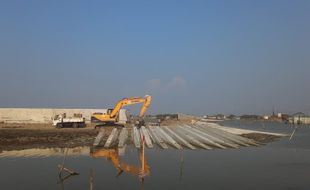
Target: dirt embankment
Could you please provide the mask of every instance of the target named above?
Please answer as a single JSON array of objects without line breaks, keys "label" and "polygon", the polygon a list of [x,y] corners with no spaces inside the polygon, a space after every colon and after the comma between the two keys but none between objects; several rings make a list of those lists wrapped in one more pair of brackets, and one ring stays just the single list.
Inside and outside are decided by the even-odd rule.
[{"label": "dirt embankment", "polygon": [[68,147],[87,146],[92,144],[94,139],[99,132],[91,126],[84,128],[73,129],[69,128],[57,129],[47,124],[10,124],[0,124],[0,150],[7,150],[31,148],[36,148],[59,147]]},{"label": "dirt embankment", "polygon": [[264,143],[268,143],[276,140],[282,137],[278,136],[270,135],[267,134],[257,133],[250,133],[248,134],[242,134],[241,136],[251,139],[252,139],[257,142]]},{"label": "dirt embankment", "polygon": [[[45,148],[60,147],[58,148],[85,146],[91,146],[95,138],[98,133],[98,130],[95,130],[93,125],[89,125],[85,128],[79,128],[75,129],[71,128],[67,128],[57,129],[49,124],[5,124],[1,123],[0,126],[0,152],[4,150],[17,150],[31,148]],[[279,137],[271,135],[256,133],[251,133],[240,135],[242,136],[256,141],[262,143],[267,143],[278,139]],[[111,132],[113,127],[105,127],[106,132],[104,138],[107,138]]]}]

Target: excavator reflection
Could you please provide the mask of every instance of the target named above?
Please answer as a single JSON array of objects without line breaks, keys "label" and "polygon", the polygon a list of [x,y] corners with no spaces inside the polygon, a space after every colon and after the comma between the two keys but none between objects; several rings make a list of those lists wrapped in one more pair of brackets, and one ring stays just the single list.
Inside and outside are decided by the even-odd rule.
[{"label": "excavator reflection", "polygon": [[149,175],[150,173],[150,167],[147,162],[145,158],[144,150],[144,146],[143,145],[139,152],[140,166],[132,165],[130,165],[124,162],[119,159],[119,151],[116,147],[116,149],[105,149],[105,148],[93,150],[90,155],[95,158],[105,157],[106,158],[110,161],[117,170],[118,172],[117,176],[120,176],[123,172],[138,176],[141,181],[144,181],[144,177]]}]

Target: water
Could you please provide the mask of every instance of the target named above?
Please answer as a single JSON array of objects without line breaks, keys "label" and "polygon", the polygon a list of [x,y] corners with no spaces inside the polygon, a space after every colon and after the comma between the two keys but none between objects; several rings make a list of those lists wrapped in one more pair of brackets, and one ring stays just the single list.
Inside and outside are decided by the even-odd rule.
[{"label": "water", "polygon": [[[79,175],[71,177],[61,183],[58,177],[58,170],[57,165],[62,163],[63,159],[62,154],[65,150],[54,149],[57,154],[47,154],[45,149],[41,155],[39,150],[35,150],[25,153],[24,155],[15,153],[5,156],[5,151],[0,158],[0,165],[1,189],[82,189],[90,189],[90,183],[94,189],[176,189],[180,190],[187,189],[301,189],[310,189],[310,128],[304,127],[298,129],[290,142],[287,137],[275,142],[269,143],[265,146],[226,150],[185,150],[181,151],[173,149],[164,150],[156,149],[146,149],[144,155],[145,161],[150,168],[150,174],[144,177],[144,181],[134,172],[124,172],[117,177],[119,173],[113,162],[105,157],[95,156],[91,157],[88,153],[88,147],[83,147],[70,152],[65,162],[65,166],[78,171]],[[275,123],[271,123],[230,121],[224,123],[225,125],[276,132],[290,133],[294,130],[291,126]],[[121,162],[136,169],[142,169],[139,159],[142,153],[131,147],[127,147],[125,155],[119,157]],[[100,154],[107,154],[105,151]]]}]

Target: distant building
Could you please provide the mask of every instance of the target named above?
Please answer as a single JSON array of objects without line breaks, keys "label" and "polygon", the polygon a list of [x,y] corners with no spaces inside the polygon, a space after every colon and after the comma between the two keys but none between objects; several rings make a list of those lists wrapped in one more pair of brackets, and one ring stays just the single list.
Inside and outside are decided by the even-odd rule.
[{"label": "distant building", "polygon": [[152,126],[156,126],[160,125],[161,119],[160,119],[155,116],[153,116],[149,115],[145,117],[144,120],[146,124],[147,122],[147,124]]},{"label": "distant building", "polygon": [[221,120],[227,119],[225,118],[227,117],[223,114],[217,114],[216,117],[216,119]]},{"label": "distant building", "polygon": [[215,115],[207,115],[203,116],[203,119],[207,119],[220,120],[225,120],[227,117],[223,114],[217,114]]},{"label": "distant building", "polygon": [[177,120],[179,118],[179,114],[159,114],[154,116],[157,117],[155,118],[162,120],[166,120],[173,119]]},{"label": "distant building", "polygon": [[263,119],[263,117],[258,115],[244,115],[240,116],[240,119],[247,120],[258,120]]},{"label": "distant building", "polygon": [[310,124],[310,117],[305,114],[301,112],[300,112],[293,114],[290,118],[289,116],[289,121],[290,123],[299,125],[302,124]]},{"label": "distant building", "polygon": [[[231,114],[227,116],[227,119],[238,119],[238,116]],[[239,117],[239,119],[240,119],[240,118]]]}]

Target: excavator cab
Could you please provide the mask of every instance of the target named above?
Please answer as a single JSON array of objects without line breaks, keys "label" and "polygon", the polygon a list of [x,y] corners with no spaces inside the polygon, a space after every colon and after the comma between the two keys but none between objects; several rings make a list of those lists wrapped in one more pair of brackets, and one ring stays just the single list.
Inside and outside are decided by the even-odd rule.
[{"label": "excavator cab", "polygon": [[106,114],[108,115],[112,115],[111,114],[113,110],[114,109],[108,109]]}]

